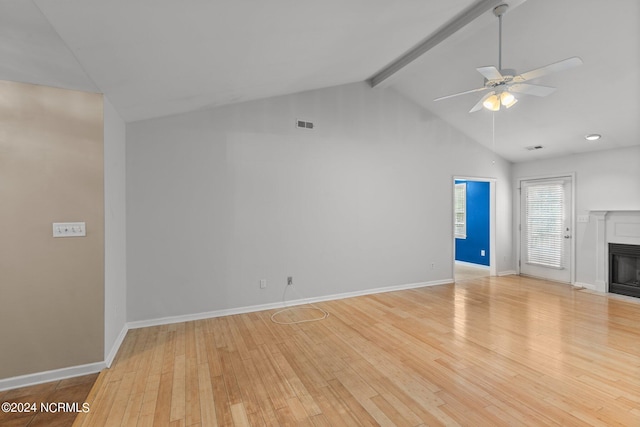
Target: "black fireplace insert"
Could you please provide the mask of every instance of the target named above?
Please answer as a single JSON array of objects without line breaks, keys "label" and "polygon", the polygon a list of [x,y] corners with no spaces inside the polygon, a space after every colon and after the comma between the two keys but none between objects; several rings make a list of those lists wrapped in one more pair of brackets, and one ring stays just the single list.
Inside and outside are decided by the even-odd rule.
[{"label": "black fireplace insert", "polygon": [[640,245],[617,244],[609,243],[609,292],[640,298]]}]

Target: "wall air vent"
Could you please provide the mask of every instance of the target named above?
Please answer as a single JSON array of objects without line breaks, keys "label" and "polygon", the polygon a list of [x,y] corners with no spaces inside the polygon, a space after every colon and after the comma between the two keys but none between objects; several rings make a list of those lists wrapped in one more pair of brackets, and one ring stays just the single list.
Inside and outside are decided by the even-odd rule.
[{"label": "wall air vent", "polygon": [[524,148],[529,151],[533,151],[538,150],[543,148],[543,146],[539,145],[535,145],[537,146],[528,146]]},{"label": "wall air vent", "polygon": [[311,122],[306,121],[297,119],[296,122],[296,126],[297,128],[306,129],[312,129],[314,128],[314,124]]}]

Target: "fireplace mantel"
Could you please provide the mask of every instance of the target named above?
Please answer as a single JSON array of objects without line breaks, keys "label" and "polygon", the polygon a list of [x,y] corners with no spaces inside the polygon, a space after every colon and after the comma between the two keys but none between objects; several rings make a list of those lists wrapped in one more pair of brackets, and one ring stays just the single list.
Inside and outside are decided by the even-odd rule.
[{"label": "fireplace mantel", "polygon": [[596,232],[597,236],[596,247],[596,275],[595,286],[597,291],[604,292],[608,292],[608,243],[612,243],[633,244],[640,245],[640,209],[629,209],[627,210],[591,210],[589,214],[596,219]]}]

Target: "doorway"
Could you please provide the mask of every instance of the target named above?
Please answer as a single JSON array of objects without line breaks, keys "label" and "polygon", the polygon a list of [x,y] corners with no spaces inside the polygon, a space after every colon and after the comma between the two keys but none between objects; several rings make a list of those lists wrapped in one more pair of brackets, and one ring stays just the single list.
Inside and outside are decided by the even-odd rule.
[{"label": "doorway", "polygon": [[455,282],[495,275],[495,186],[495,180],[490,178],[464,177],[454,177],[453,188],[454,210],[453,275]]},{"label": "doorway", "polygon": [[573,176],[569,175],[530,179],[524,179],[520,181],[520,209],[519,236],[520,240],[519,251],[519,274],[531,276],[564,283],[573,283],[573,267],[574,263],[573,248]]}]

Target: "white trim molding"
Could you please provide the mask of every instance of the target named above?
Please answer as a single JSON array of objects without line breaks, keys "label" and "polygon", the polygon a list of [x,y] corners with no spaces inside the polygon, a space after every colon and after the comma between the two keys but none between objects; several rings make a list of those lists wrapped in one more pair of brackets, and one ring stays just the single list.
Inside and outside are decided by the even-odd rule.
[{"label": "white trim molding", "polygon": [[594,291],[596,290],[596,286],[595,285],[583,282],[576,282],[572,285],[576,288],[580,288]]},{"label": "white trim molding", "polygon": [[518,273],[514,270],[508,270],[504,271],[498,272],[497,276],[501,277],[504,276],[513,275],[517,275]]},{"label": "white trim molding", "polygon": [[384,287],[365,290],[330,295],[311,298],[304,298],[282,302],[272,303],[250,306],[228,309],[224,309],[199,313],[174,316],[145,320],[131,322],[127,323],[127,329],[133,329],[170,324],[226,316],[275,309],[291,306],[334,300],[394,291],[453,283],[454,279],[451,278],[442,280]]},{"label": "white trim molding", "polygon": [[464,261],[454,260],[454,264],[457,265],[465,266],[482,269],[489,270],[490,270],[490,266],[486,265],[473,263]]},{"label": "white trim molding", "polygon": [[48,382],[61,380],[74,377],[96,373],[106,368],[105,362],[94,363],[69,367],[53,370],[13,377],[0,379],[0,391],[17,388],[35,385]]},{"label": "white trim molding", "polygon": [[596,220],[596,277],[594,290],[597,290],[601,292],[607,292],[608,290],[605,278],[606,260],[606,253],[605,249],[606,241],[606,225],[605,221],[608,211],[603,210],[595,211],[591,210],[590,213]]},{"label": "white trim molding", "polygon": [[116,339],[110,351],[106,357],[105,362],[106,368],[110,368],[113,361],[118,351],[124,340],[129,329],[127,325],[125,324],[122,329],[120,333]]}]

